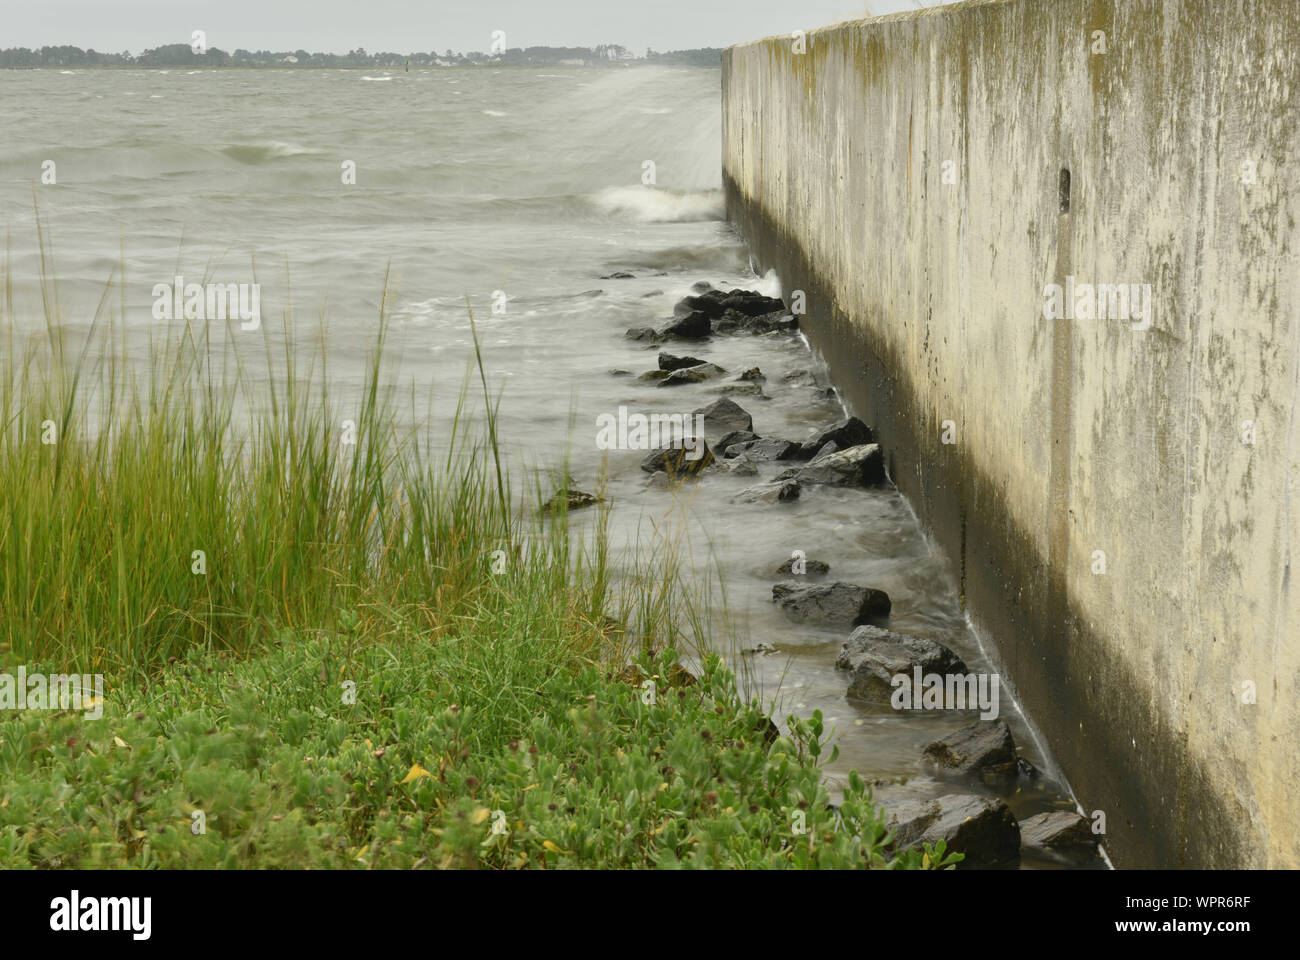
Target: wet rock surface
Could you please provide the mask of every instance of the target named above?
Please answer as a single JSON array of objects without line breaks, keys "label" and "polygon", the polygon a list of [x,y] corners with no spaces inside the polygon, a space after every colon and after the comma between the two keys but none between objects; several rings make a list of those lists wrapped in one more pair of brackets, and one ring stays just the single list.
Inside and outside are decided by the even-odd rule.
[{"label": "wet rock surface", "polygon": [[758,503],[769,504],[792,501],[798,498],[800,494],[800,485],[795,481],[788,480],[759,484],[742,491],[733,498],[733,502],[742,503]]},{"label": "wet rock surface", "polygon": [[870,619],[888,616],[891,605],[888,595],[879,590],[838,581],[830,584],[808,584],[793,579],[776,583],[772,589],[773,600],[786,612],[801,619],[828,624],[856,625]]},{"label": "wet rock surface", "polygon": [[[713,463],[713,457],[704,438],[696,438],[688,443],[680,441],[667,447],[653,451],[642,460],[641,469],[652,474],[659,471],[663,471],[670,475],[692,475],[697,474]],[[692,459],[696,449],[700,450],[700,455]]]},{"label": "wet rock surface", "polygon": [[800,445],[788,441],[771,438],[762,438],[730,445],[723,450],[723,457],[731,457],[744,455],[756,461],[792,459],[800,452]]},{"label": "wet rock surface", "polygon": [[883,458],[879,446],[873,443],[854,447],[828,454],[818,460],[787,471],[780,475],[778,479],[795,479],[804,484],[862,487],[884,485],[886,481]]},{"label": "wet rock surface", "polygon": [[1022,776],[1033,776],[1032,768],[1019,757],[1011,730],[1001,719],[975,722],[929,744],[922,751],[922,764],[929,770],[943,776],[967,777],[991,784],[1005,784],[1014,782]]},{"label": "wet rock surface", "polygon": [[[751,414],[733,400],[724,398],[694,410],[692,415],[703,415],[705,433],[717,433],[726,437],[738,432],[748,433],[752,438],[753,419]],[[725,450],[720,442],[719,447]]]},{"label": "wet rock surface", "polygon": [[[787,560],[776,569],[775,574],[781,576],[793,577],[798,576],[823,577],[829,573],[830,569],[828,564],[820,560],[808,558],[801,561],[793,557]],[[795,570],[796,564],[802,563],[803,570],[801,574]]]},{"label": "wet rock surface", "polygon": [[895,689],[891,681],[895,675],[902,674],[911,677],[918,666],[924,673],[967,673],[966,665],[951,649],[933,640],[895,632],[873,625],[863,625],[854,630],[844,644],[836,661],[836,667],[851,672],[847,693],[851,698],[888,703]]},{"label": "wet rock surface", "polygon": [[1009,866],[1018,862],[1020,854],[1020,828],[1012,812],[1005,802],[996,798],[971,795],[950,795],[934,799],[903,802],[886,811],[886,824],[893,833],[895,849],[900,850],[945,841],[948,850],[963,853],[965,858],[957,868]]},{"label": "wet rock surface", "polygon": [[712,363],[702,363],[700,364],[668,371],[652,371],[656,373],[667,373],[659,382],[659,387],[669,387],[702,382],[720,377],[726,371]]},{"label": "wet rock surface", "polygon": [[704,363],[705,361],[689,356],[676,356],[665,351],[659,353],[657,358],[659,369],[665,371],[672,371],[699,365]]},{"label": "wet rock surface", "polygon": [[810,458],[828,444],[834,443],[837,449],[844,449],[873,443],[874,439],[870,428],[862,421],[856,417],[848,417],[817,432],[801,444]]},{"label": "wet rock surface", "polygon": [[1078,864],[1099,858],[1098,837],[1092,831],[1092,822],[1075,811],[1052,811],[1031,816],[1020,822],[1022,847],[1058,857]]}]

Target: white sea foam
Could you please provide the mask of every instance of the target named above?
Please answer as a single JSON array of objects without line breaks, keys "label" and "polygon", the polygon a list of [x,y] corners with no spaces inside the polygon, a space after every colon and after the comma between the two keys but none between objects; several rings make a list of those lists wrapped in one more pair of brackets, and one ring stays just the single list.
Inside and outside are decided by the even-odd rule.
[{"label": "white sea foam", "polygon": [[648,186],[607,187],[592,196],[594,204],[605,213],[628,216],[638,221],[647,223],[668,222],[688,222],[722,220],[724,215],[723,193],[717,190],[680,193]]}]

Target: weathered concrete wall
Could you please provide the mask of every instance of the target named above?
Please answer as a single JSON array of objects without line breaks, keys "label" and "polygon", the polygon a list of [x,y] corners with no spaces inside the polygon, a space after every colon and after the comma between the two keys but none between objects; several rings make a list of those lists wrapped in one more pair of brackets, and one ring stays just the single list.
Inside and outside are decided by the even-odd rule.
[{"label": "weathered concrete wall", "polygon": [[[731,48],[724,56],[724,170],[729,212],[763,266],[778,268],[786,292],[807,291],[806,330],[850,402],[880,433],[894,478],[959,568],[964,602],[1050,743],[1086,809],[1106,811],[1109,849],[1118,866],[1300,866],[1300,590],[1290,584],[1290,558],[1300,550],[1300,434],[1294,409],[1300,392],[1300,168],[1300,3],[1271,0],[986,0],[809,31],[803,55],[786,36]],[[1151,283],[1155,306],[1149,330],[1118,319],[1044,319],[1044,286],[1070,276],[1087,283]],[[1061,169],[1069,170],[1069,211],[1062,212]],[[952,420],[957,443],[942,443],[942,422]],[[1243,703],[1243,682],[1255,683],[1257,703]]]}]

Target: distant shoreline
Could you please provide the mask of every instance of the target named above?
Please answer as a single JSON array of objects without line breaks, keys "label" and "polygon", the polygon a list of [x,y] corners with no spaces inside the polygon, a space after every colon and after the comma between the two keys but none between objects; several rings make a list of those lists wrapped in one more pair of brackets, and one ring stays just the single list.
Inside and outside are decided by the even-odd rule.
[{"label": "distant shoreline", "polygon": [[497,64],[489,63],[455,64],[443,66],[413,66],[408,69],[403,66],[360,66],[234,65],[209,66],[194,64],[160,64],[138,65],[132,64],[110,65],[106,64],[25,66],[0,66],[0,70],[15,71],[59,71],[74,70],[83,71],[170,70],[190,70],[230,71],[245,70],[297,72],[302,71],[368,71],[425,72],[451,70],[472,70],[492,69],[524,70],[541,68],[567,70],[668,67],[703,69],[719,69],[721,64],[716,65],[638,60],[632,61],[575,65],[543,64]]}]

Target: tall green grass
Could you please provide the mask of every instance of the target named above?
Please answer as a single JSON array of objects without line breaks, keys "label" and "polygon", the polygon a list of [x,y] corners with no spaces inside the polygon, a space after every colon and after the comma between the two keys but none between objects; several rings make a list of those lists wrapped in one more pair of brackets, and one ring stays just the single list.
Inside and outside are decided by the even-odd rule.
[{"label": "tall green grass", "polygon": [[395,633],[435,638],[453,629],[559,632],[585,653],[610,652],[614,623],[637,621],[633,634],[652,647],[679,603],[663,585],[674,580],[676,565],[663,549],[643,561],[661,588],[652,604],[635,588],[614,599],[603,521],[587,544],[573,543],[563,510],[542,510],[557,482],[539,471],[518,490],[501,468],[494,401],[475,344],[483,410],[471,416],[468,377],[440,445],[426,427],[404,428],[384,363],[388,294],[386,282],[361,392],[341,406],[331,394],[324,338],[305,356],[288,316],[276,342],[265,336],[264,368],[252,377],[235,338],[260,336],[209,323],[185,322],[130,348],[120,324],[98,321],[77,341],[56,321],[57,297],[46,295],[47,337],[15,346],[11,286],[5,282],[8,346],[0,396],[0,654],[85,672],[146,673],[196,647],[243,654],[293,630],[381,639]]}]

